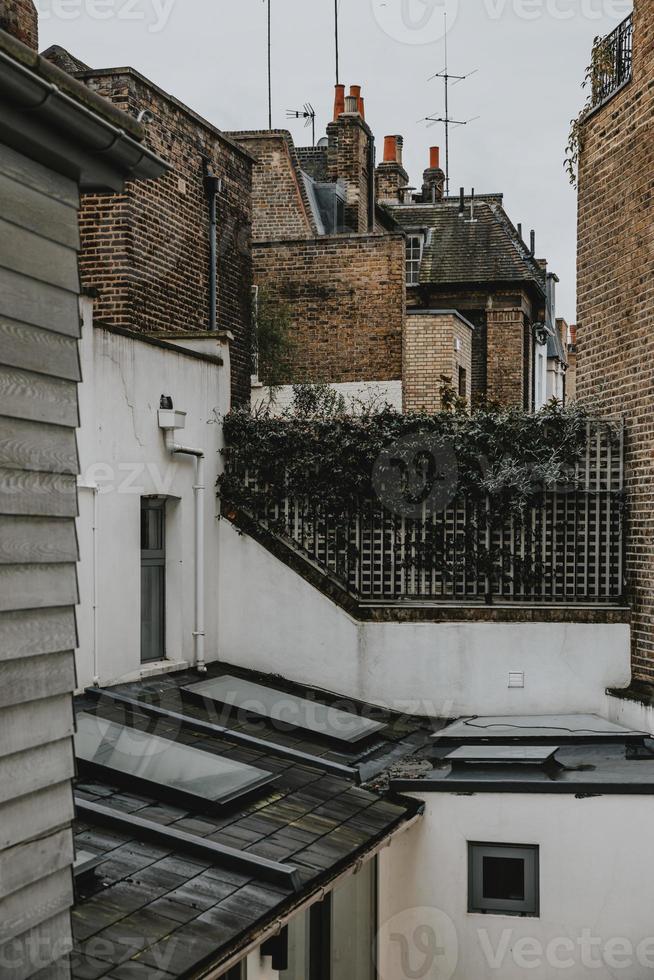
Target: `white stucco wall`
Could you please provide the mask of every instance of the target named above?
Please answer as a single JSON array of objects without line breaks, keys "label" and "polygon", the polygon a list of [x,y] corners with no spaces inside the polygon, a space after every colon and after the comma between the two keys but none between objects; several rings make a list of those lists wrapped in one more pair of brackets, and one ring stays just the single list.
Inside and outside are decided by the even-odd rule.
[{"label": "white stucco wall", "polygon": [[[363,700],[432,716],[453,717],[465,714],[604,712],[606,708],[605,688],[626,686],[630,679],[629,629],[628,625],[544,623],[359,623],[253,541],[223,520],[220,531],[221,587],[219,599],[220,649],[222,659]],[[509,689],[509,672],[525,672],[525,688]]]},{"label": "white stucco wall", "polygon": [[[329,386],[344,398],[347,409],[355,414],[361,411],[361,405],[367,407],[373,404],[379,406],[387,403],[399,412],[402,412],[402,381],[366,381],[362,382],[336,383]],[[252,409],[270,406],[272,413],[280,413],[291,406],[293,402],[293,386],[287,385],[276,388],[271,402],[271,388],[257,384],[252,386]]]},{"label": "white stucco wall", "polygon": [[80,388],[80,417],[79,446],[81,470],[80,513],[78,524],[80,563],[79,649],[77,655],[78,684],[83,688],[97,677],[102,685],[140,677],[140,496],[157,495],[167,498],[166,633],[167,662],[146,666],[146,673],[193,659],[194,575],[194,461],[185,457],[169,457],[157,417],[161,394],[172,395],[177,409],[187,412],[186,430],[178,432],[177,442],[206,450],[206,492],[205,496],[206,564],[207,660],[217,656],[218,538],[215,491],[222,431],[213,412],[223,413],[229,406],[228,348],[222,348],[225,367],[93,327],[90,301],[84,301],[81,351],[83,382]]},{"label": "white stucco wall", "polygon": [[[654,921],[651,914],[654,853],[647,845],[654,816],[653,796],[612,796],[577,800],[574,795],[484,794],[469,796],[426,794],[426,817],[380,856],[380,936],[405,935],[412,970],[421,970],[431,959],[431,968],[409,974],[402,966],[400,943],[382,942],[380,980],[405,980],[411,975],[427,980],[506,980],[552,980],[557,977],[638,980],[654,975]],[[467,912],[467,842],[540,845],[540,914],[539,918],[472,914]],[[420,951],[425,947],[443,950],[433,957]]]}]

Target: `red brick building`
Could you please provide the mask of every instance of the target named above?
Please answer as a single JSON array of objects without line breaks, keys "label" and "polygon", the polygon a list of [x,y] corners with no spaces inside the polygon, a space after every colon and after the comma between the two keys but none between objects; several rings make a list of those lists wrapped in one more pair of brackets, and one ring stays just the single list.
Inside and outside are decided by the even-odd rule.
[{"label": "red brick building", "polygon": [[[151,185],[129,181],[124,194],[84,196],[80,222],[82,245],[80,268],[83,288],[94,292],[96,317],[110,324],[154,335],[189,334],[200,337],[215,329],[231,332],[232,393],[235,403],[248,402],[251,370],[251,213],[252,161],[246,150],[226,137],[220,130],[131,68],[90,69],[56,46],[45,53],[47,57],[123,110],[147,123],[147,145],[171,164],[169,175]],[[212,246],[211,211],[213,194],[216,206],[215,297],[211,286]]]},{"label": "red brick building", "polygon": [[[286,382],[309,381],[344,385],[360,383],[374,384],[408,409],[438,410],[443,376],[447,377],[472,404],[488,399],[535,408],[547,401],[548,359],[566,360],[555,325],[554,280],[509,220],[499,195],[451,200],[443,197],[444,175],[434,148],[420,193],[414,194],[402,161],[403,137],[386,136],[382,163],[376,164],[375,138],[365,120],[359,87],[353,86],[348,97],[342,85],[336,91],[334,119],[318,147],[297,148],[286,131],[241,132],[229,134],[254,156],[253,246],[255,283],[283,301],[291,313],[294,348]],[[427,314],[409,321],[407,310]]]},{"label": "red brick building", "polygon": [[654,682],[654,416],[654,277],[652,172],[654,167],[654,8],[649,0],[636,0],[633,17],[622,23],[598,51],[604,69],[607,55],[610,67],[596,73],[594,103],[581,124],[579,187],[578,320],[576,338],[578,398],[598,413],[626,421],[626,484],[629,502],[626,559],[627,592],[633,607],[632,635],[635,678]]}]

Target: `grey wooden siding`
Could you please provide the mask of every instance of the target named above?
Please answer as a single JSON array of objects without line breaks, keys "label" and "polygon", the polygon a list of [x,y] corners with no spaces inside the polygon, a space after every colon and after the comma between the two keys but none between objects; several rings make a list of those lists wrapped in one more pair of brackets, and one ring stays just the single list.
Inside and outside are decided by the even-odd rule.
[{"label": "grey wooden siding", "polygon": [[66,965],[48,966],[69,936],[69,910],[72,900],[72,752],[75,626],[78,547],[74,519],[77,513],[77,446],[79,361],[78,192],[74,183],[0,145],[0,964],[0,974],[12,980],[26,980],[45,967],[47,975],[67,977]]}]

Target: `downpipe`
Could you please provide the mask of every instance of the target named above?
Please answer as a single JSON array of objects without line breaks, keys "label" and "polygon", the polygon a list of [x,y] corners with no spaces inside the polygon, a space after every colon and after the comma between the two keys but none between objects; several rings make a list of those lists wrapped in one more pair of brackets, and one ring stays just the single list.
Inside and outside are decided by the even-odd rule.
[{"label": "downpipe", "polygon": [[171,455],[184,455],[194,457],[195,461],[194,507],[195,513],[195,604],[193,637],[194,641],[195,668],[201,673],[206,673],[205,644],[205,604],[204,600],[205,590],[205,490],[205,454],[203,450],[186,447],[175,442],[175,430],[167,429],[165,433],[166,448]]}]

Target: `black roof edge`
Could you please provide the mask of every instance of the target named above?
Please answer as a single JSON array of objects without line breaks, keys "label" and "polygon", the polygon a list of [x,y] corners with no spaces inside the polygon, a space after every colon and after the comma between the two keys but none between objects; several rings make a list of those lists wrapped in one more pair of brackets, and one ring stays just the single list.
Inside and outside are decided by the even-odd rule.
[{"label": "black roof edge", "polygon": [[229,847],[128,813],[88,801],[75,794],[75,804],[78,815],[91,822],[99,823],[125,831],[137,837],[144,837],[177,849],[195,854],[214,863],[223,863],[237,870],[250,872],[267,881],[288,886],[296,893],[301,887],[301,879],[297,868]]},{"label": "black roof edge", "polygon": [[654,795],[654,782],[650,784],[638,783],[593,783],[581,781],[529,781],[473,780],[433,779],[428,778],[419,780],[403,779],[391,781],[391,789],[398,793],[453,793],[457,795],[472,795],[497,793],[508,794],[561,794],[574,795],[580,798],[595,797],[607,795]]},{"label": "black roof edge", "polygon": [[153,705],[138,699],[133,699],[107,689],[88,687],[84,693],[97,699],[106,698],[114,702],[138,709],[151,716],[165,718],[212,736],[227,738],[231,741],[270,752],[298,763],[322,769],[336,775],[353,780],[356,784],[360,784],[360,773],[358,769],[300,751],[232,729]]}]

